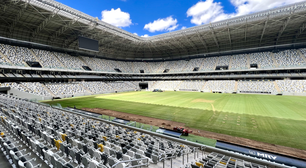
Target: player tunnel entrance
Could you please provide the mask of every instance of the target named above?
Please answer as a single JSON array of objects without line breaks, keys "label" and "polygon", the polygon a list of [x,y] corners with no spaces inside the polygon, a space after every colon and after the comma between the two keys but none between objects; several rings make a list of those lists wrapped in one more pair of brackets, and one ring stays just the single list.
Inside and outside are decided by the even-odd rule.
[{"label": "player tunnel entrance", "polygon": [[139,88],[142,89],[148,89],[148,83],[139,83]]}]

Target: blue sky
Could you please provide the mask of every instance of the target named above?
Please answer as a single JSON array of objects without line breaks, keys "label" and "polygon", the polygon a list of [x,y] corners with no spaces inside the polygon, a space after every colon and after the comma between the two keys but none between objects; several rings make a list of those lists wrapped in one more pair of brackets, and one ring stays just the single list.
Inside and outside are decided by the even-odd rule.
[{"label": "blue sky", "polygon": [[191,27],[243,15],[290,4],[303,1],[304,0],[57,0],[57,1],[69,6],[94,17],[98,17],[99,19],[121,28],[129,32],[137,34],[139,36],[152,36],[173,31]]}]

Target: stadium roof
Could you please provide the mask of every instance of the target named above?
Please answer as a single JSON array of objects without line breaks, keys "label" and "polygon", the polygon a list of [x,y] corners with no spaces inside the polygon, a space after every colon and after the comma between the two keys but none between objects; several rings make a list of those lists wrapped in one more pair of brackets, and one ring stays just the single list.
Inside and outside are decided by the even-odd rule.
[{"label": "stadium roof", "polygon": [[304,43],[306,39],[306,35],[305,31],[306,25],[306,2],[298,3],[292,5],[274,9],[221,21],[163,34],[146,38],[138,36],[104,22],[53,0],[0,0],[0,36],[10,38],[64,48],[78,50],[78,36],[82,36],[94,39],[99,41],[99,52],[89,54],[117,59],[161,59],[182,58],[193,55],[200,55],[217,52],[285,44]]}]

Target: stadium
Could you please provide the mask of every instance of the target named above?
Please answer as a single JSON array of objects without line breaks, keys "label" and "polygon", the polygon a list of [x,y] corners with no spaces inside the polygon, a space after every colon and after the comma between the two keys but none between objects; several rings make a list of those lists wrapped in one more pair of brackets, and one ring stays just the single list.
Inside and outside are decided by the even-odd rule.
[{"label": "stadium", "polygon": [[58,2],[51,0],[1,0],[0,5],[0,93],[0,126],[1,138],[0,167],[29,168],[35,167],[72,168],[127,168],[138,167],[161,168],[233,168],[306,167],[306,32],[306,1],[233,18],[144,38],[119,28]]}]

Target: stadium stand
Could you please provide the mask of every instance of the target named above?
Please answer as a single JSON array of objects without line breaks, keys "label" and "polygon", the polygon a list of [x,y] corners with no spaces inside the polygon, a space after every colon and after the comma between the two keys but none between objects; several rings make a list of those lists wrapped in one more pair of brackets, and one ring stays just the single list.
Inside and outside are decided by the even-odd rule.
[{"label": "stadium stand", "polygon": [[51,96],[50,92],[43,87],[43,84],[42,84],[38,82],[23,82],[18,85],[23,85],[26,89],[27,87],[27,91],[29,91],[29,93],[40,95],[47,96]]},{"label": "stadium stand", "polygon": [[229,56],[213,57],[185,60],[158,62],[132,62],[116,61],[90,57],[79,57],[71,56],[68,54],[36,49],[29,49],[29,48],[0,44],[0,60],[1,64],[8,65],[12,64],[16,66],[26,67],[26,61],[39,62],[45,68],[79,70],[84,70],[81,66],[89,66],[93,71],[116,72],[115,69],[119,69],[124,73],[141,73],[140,70],[144,70],[145,73],[161,73],[168,68],[170,73],[187,72],[193,72],[194,68],[199,67],[198,71],[214,71],[217,66],[228,66],[229,70],[236,70],[249,69],[250,64],[258,64],[258,69],[265,68],[272,68],[289,67],[306,66],[306,49],[304,48],[297,50],[287,50],[276,53],[266,52],[261,52],[246,54],[241,54]]},{"label": "stadium stand", "polygon": [[235,91],[235,81],[233,80],[221,80],[219,81],[207,81],[204,87],[204,91],[215,92],[231,92]]},{"label": "stadium stand", "polygon": [[36,61],[35,57],[34,57],[30,51],[30,49],[24,47],[20,47],[3,44],[1,46],[0,44],[1,50],[1,51],[14,65],[19,66],[26,66],[25,62],[28,61]]},{"label": "stadium stand", "polygon": [[290,93],[306,93],[306,80],[277,80],[276,82],[281,91],[281,92]]},{"label": "stadium stand", "polygon": [[83,93],[87,92],[86,91],[79,83],[48,83],[47,82],[46,87],[50,90],[56,95],[73,95]]},{"label": "stadium stand", "polygon": [[269,52],[260,52],[256,53],[251,53],[250,56],[250,64],[258,64],[259,68],[272,68],[273,66],[273,60],[271,56],[271,53]]},{"label": "stadium stand", "polygon": [[63,69],[65,68],[63,64],[57,59],[56,58],[54,54],[48,51],[36,49],[33,49],[34,54],[36,55],[42,64],[43,67],[48,68],[59,69]]},{"label": "stadium stand", "polygon": [[239,55],[234,55],[232,56],[232,60],[230,69],[234,70],[235,68],[235,70],[240,69],[247,69],[248,67],[248,62],[247,64],[248,60],[247,62],[248,59],[246,54],[241,54]]},{"label": "stadium stand", "polygon": [[274,81],[239,81],[238,84],[238,91],[241,93],[262,93],[269,94],[277,91],[273,82]]},{"label": "stadium stand", "polygon": [[204,58],[204,64],[202,68],[199,69],[201,70],[207,71],[211,71],[215,70],[218,58],[219,57],[210,57],[208,58]]},{"label": "stadium stand", "polygon": [[151,68],[150,68],[152,73],[162,73],[164,69],[162,69],[162,67],[164,63],[165,62],[151,62],[149,63],[148,63]]},{"label": "stadium stand", "polygon": [[[202,66],[204,59],[200,58],[201,59],[192,59],[187,62],[185,67],[183,68],[183,72],[189,72],[194,71],[192,70],[196,67],[200,67],[198,68],[202,67]],[[199,70],[201,70],[200,68]]]},{"label": "stadium stand", "polygon": [[182,81],[177,88],[181,91],[201,91],[201,90],[205,83],[205,81],[193,81],[189,80],[191,81]]},{"label": "stadium stand", "polygon": [[286,50],[284,51],[280,51],[282,52],[275,53],[275,57],[276,63],[278,67],[287,67],[300,66],[304,66],[306,65],[304,61],[300,55],[297,51],[298,50]]},{"label": "stadium stand", "polygon": [[[173,90],[182,91],[197,91],[231,93],[231,92],[248,93],[275,94],[279,92],[286,93],[306,93],[306,80],[275,80],[277,81],[267,80],[264,81],[260,80],[241,80],[237,81],[233,80],[210,80],[206,81],[202,80],[177,80],[175,81],[147,81],[149,90],[157,89],[173,91]],[[37,95],[46,96],[50,96],[54,95],[61,96],[67,95],[71,96],[84,95],[105,93],[129,91],[139,90],[139,81],[127,81],[105,82],[100,81],[94,82],[84,82],[62,83],[50,83],[28,82],[20,82],[22,83],[11,82],[1,83],[0,87],[10,87],[16,89],[20,91]]]},{"label": "stadium stand", "polygon": [[77,57],[74,57],[67,54],[61,53],[54,53],[57,57],[66,67],[70,69],[81,70],[83,69],[82,66],[88,66],[83,62]]},{"label": "stadium stand", "polygon": [[111,91],[112,89],[112,87],[108,84],[104,82],[81,82],[80,84],[82,85],[91,92],[94,93],[107,93]]},{"label": "stadium stand", "polygon": [[216,58],[218,59],[217,66],[229,66],[230,64],[231,56],[223,56]]},{"label": "stadium stand", "polygon": [[171,91],[175,90],[181,81],[157,81],[152,87],[152,89],[156,89],[169,90],[173,90]]},{"label": "stadium stand", "polygon": [[144,73],[151,73],[152,71],[150,65],[149,67],[149,63],[145,62],[134,62],[134,69],[133,73],[140,73],[140,70],[144,70]]}]

